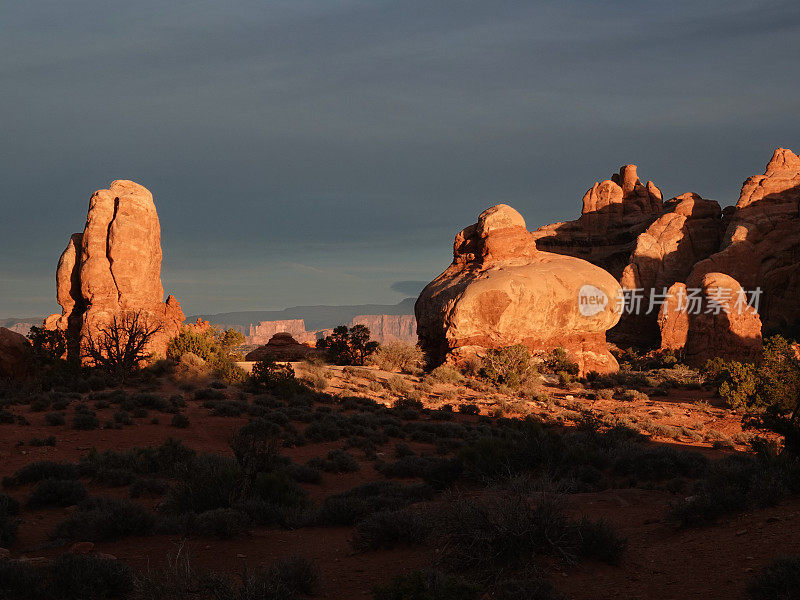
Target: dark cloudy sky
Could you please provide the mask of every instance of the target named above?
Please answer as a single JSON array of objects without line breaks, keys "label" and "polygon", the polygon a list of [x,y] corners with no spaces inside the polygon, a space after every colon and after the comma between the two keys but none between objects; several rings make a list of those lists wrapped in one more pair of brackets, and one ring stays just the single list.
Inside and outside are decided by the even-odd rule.
[{"label": "dark cloudy sky", "polygon": [[53,270],[70,233],[82,229],[90,193],[119,178],[134,179],[153,191],[162,221],[165,291],[177,294],[187,313],[279,308],[297,304],[394,303],[414,291],[416,281],[429,281],[449,263],[453,235],[486,207],[503,201],[521,210],[531,228],[578,215],[582,193],[595,181],[605,179],[623,163],[636,162],[642,179],[653,179],[668,197],[692,190],[727,204],[735,202],[743,178],[762,171],[775,146],[800,149],[800,2],[789,1],[535,2],[420,0],[165,1],[161,0],[11,0],[0,5],[0,109],[2,160],[0,171],[0,318],[55,312]]}]

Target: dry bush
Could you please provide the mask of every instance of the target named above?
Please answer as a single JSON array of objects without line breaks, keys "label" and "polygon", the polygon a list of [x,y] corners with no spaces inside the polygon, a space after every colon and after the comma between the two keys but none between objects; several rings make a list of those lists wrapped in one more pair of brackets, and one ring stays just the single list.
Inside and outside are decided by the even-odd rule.
[{"label": "dry bush", "polygon": [[371,358],[371,363],[386,371],[394,371],[398,370],[404,373],[413,374],[419,373],[424,363],[424,356],[422,350],[416,345],[400,341],[393,341],[381,346]]}]

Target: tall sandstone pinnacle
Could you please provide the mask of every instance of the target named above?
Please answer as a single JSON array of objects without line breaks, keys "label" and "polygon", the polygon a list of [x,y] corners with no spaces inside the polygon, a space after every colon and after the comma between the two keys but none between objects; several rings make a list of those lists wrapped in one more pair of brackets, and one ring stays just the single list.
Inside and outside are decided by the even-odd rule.
[{"label": "tall sandstone pinnacle", "polygon": [[72,235],[59,261],[56,276],[57,299],[62,308],[62,313],[49,316],[45,321],[45,328],[67,330],[82,348],[87,338],[113,319],[134,312],[140,312],[149,325],[160,325],[161,329],[149,345],[148,351],[164,356],[168,341],[178,333],[185,317],[177,300],[171,295],[164,301],[160,275],[162,257],[160,224],[152,195],[146,188],[132,181],[116,180],[106,189],[95,192],[91,198],[84,232]]},{"label": "tall sandstone pinnacle", "polygon": [[[432,363],[457,362],[490,349],[522,344],[535,352],[547,352],[563,346],[582,371],[612,372],[619,366],[606,347],[605,333],[619,318],[617,304],[621,291],[617,282],[608,272],[583,260],[538,250],[534,236],[527,230],[523,217],[511,207],[501,204],[488,209],[480,215],[477,223],[466,228],[455,237],[453,263],[423,290],[415,306],[420,345]],[[580,298],[587,294],[605,301],[582,310]]]},{"label": "tall sandstone pinnacle", "polygon": [[642,184],[638,177],[636,165],[624,165],[610,179],[595,183],[585,194],[582,201],[582,211],[580,219],[543,226],[532,233],[537,246],[541,250],[584,259],[606,270],[619,280],[633,249],[638,235],[644,231],[662,211],[662,194],[652,181]]}]

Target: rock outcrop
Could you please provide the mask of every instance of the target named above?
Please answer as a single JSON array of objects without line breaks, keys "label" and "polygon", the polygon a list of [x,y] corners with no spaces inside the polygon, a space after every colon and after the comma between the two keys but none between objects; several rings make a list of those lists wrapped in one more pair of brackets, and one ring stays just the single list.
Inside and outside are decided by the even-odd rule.
[{"label": "rock outcrop", "polygon": [[704,199],[695,193],[686,193],[664,203],[664,211],[637,239],[628,264],[623,271],[619,282],[625,290],[641,290],[643,305],[641,311],[623,314],[619,323],[609,334],[609,338],[623,345],[646,346],[659,346],[660,332],[657,321],[660,305],[656,304],[651,308],[649,300],[663,298],[667,289],[675,283],[686,280],[694,264],[717,251],[723,234],[722,210],[716,201]]},{"label": "rock outcrop", "polygon": [[421,346],[432,363],[455,362],[490,349],[522,344],[535,352],[546,352],[560,346],[566,349],[584,374],[589,371],[608,372],[619,367],[606,347],[605,332],[619,320],[618,303],[621,291],[617,282],[608,272],[583,260],[537,250],[536,236],[527,231],[523,217],[511,207],[501,204],[488,209],[480,215],[477,223],[464,229],[455,238],[453,263],[423,290],[416,303],[417,330]]},{"label": "rock outcrop", "polygon": [[761,289],[759,312],[766,331],[797,324],[800,319],[800,209],[800,158],[790,150],[777,148],[763,175],[750,177],[744,182],[741,193],[722,240],[720,251],[697,263],[687,279],[687,285],[696,284],[708,273],[719,272],[729,275],[739,282],[746,291]]},{"label": "rock outcrop", "polygon": [[23,379],[29,375],[32,367],[32,348],[30,343],[27,338],[20,334],[12,331],[4,327],[0,327],[0,380],[7,379]]},{"label": "rock outcrop", "polygon": [[148,351],[164,355],[168,341],[178,333],[184,316],[177,300],[171,295],[164,301],[160,276],[162,255],[160,224],[152,195],[146,188],[132,181],[118,180],[112,182],[109,189],[96,191],[91,198],[84,232],[72,235],[59,261],[56,277],[57,299],[62,308],[62,315],[52,315],[45,320],[45,327],[66,330],[77,343],[75,351],[81,347],[89,336],[96,335],[98,328],[106,325],[114,318],[138,312],[148,325],[162,327],[149,346]]},{"label": "rock outcrop", "polygon": [[255,349],[246,355],[245,361],[260,361],[267,357],[271,357],[277,361],[298,361],[315,354],[320,354],[320,352],[308,345],[299,343],[289,332],[279,332],[272,336],[267,344]]},{"label": "rock outcrop", "polygon": [[710,358],[719,357],[730,360],[753,361],[760,358],[762,347],[761,321],[757,311],[749,305],[745,291],[735,279],[722,273],[706,273],[698,283],[696,300],[690,298],[691,293],[683,283],[675,283],[670,287],[667,299],[658,316],[658,323],[661,333],[661,344],[663,349],[683,350],[684,358],[689,364],[702,365]]},{"label": "rock outcrop", "polygon": [[611,179],[596,183],[584,194],[582,213],[578,220],[553,224],[541,227],[532,233],[537,247],[541,250],[584,259],[606,270],[619,280],[635,246],[637,236],[645,231],[662,210],[662,193],[650,180],[644,185],[638,178],[636,165],[625,165]]}]

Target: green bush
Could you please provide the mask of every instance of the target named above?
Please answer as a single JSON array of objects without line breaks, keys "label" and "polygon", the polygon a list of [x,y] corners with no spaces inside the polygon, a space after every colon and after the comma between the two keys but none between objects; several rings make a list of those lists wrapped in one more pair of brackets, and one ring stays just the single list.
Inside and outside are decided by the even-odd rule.
[{"label": "green bush", "polygon": [[334,328],[333,333],[325,338],[317,340],[317,348],[325,351],[329,361],[338,365],[364,365],[366,358],[376,352],[379,346],[378,342],[370,341],[370,330],[362,324],[357,324],[350,328],[344,325]]},{"label": "green bush", "polygon": [[546,370],[551,373],[564,373],[570,375],[577,375],[579,371],[579,367],[574,361],[570,360],[568,352],[562,347],[556,348],[544,358],[543,365]]},{"label": "green bush", "polygon": [[258,388],[262,388],[277,395],[284,396],[290,396],[298,393],[303,390],[303,386],[296,378],[293,367],[289,364],[282,364],[276,363],[272,357],[268,356],[253,365],[251,376],[251,380]]},{"label": "green bush", "polygon": [[505,348],[488,350],[482,362],[482,366],[480,370],[481,375],[495,385],[505,385],[515,389],[525,382],[531,375],[535,374],[536,370],[532,363],[530,351],[523,345],[514,345]]},{"label": "green bush", "polygon": [[454,366],[444,364],[437,367],[432,370],[426,379],[430,379],[432,382],[456,385],[461,385],[464,381],[464,377]]}]

